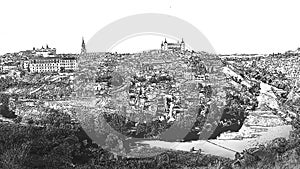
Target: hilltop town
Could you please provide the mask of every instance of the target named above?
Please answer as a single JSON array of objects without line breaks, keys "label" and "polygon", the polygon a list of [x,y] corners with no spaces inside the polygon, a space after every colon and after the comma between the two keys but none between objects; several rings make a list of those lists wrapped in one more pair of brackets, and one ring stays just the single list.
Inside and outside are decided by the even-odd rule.
[{"label": "hilltop town", "polygon": [[[88,138],[92,136],[99,138],[103,148],[119,155],[131,157],[142,156],[148,151],[152,153],[163,151],[144,147],[126,145],[129,139],[143,139],[185,142],[203,138],[208,139],[223,139],[229,137],[233,139],[256,138],[257,134],[245,128],[245,125],[275,126],[290,125],[294,127],[290,139],[298,140],[299,116],[299,84],[298,79],[300,75],[299,62],[300,49],[283,53],[260,55],[220,55],[197,51],[190,51],[186,49],[184,40],[177,43],[162,42],[161,49],[129,54],[107,53],[88,53],[83,38],[80,54],[57,54],[55,49],[48,46],[14,53],[3,54],[0,58],[0,119],[1,125],[17,125],[27,130],[28,126],[55,133],[57,129],[72,135],[65,144],[72,146],[80,139],[80,144],[75,145],[86,150],[88,155],[96,158],[92,151],[100,151],[94,140]],[[73,146],[72,153],[68,154],[68,165],[82,165],[74,159],[84,157]],[[40,168],[46,160],[44,156],[35,161],[31,161],[30,164]],[[218,163],[214,161],[209,165],[216,165],[220,162],[225,165],[233,161],[221,158]],[[103,155],[97,165],[115,165],[104,163],[106,156]],[[194,165],[203,164],[198,158],[207,158],[203,154],[198,157]],[[34,158],[38,153],[34,150],[29,150],[34,152],[30,158]],[[46,144],[47,137],[41,139],[42,144]],[[38,146],[41,142],[33,142],[31,146]],[[85,159],[81,163],[87,163],[90,159]],[[61,163],[65,163],[57,159]]]}]

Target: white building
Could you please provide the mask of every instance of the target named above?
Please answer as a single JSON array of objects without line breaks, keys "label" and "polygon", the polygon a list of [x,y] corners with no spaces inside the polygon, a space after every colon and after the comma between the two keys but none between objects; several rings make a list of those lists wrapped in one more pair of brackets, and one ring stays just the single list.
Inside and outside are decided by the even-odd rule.
[{"label": "white building", "polygon": [[37,58],[30,60],[29,67],[30,72],[56,72],[60,71],[60,58],[56,57],[52,57],[50,58]]},{"label": "white building", "polygon": [[18,68],[18,64],[17,64],[13,62],[8,62],[10,63],[6,63],[0,66],[1,67],[0,70],[3,72],[8,72],[10,70],[16,70]]},{"label": "white building", "polygon": [[60,64],[61,70],[66,71],[72,71],[77,70],[78,66],[77,60],[76,57],[68,57],[66,58],[61,58],[60,60]]},{"label": "white building", "polygon": [[76,57],[39,57],[40,58],[35,58],[30,60],[29,63],[29,65],[28,62],[24,62],[24,66],[27,65],[28,64],[28,67],[30,72],[38,72],[36,73],[43,72],[56,72],[73,71],[77,70],[78,66],[77,59]]},{"label": "white building", "polygon": [[35,56],[50,57],[55,57],[56,55],[56,48],[49,48],[48,44],[47,46],[46,44],[46,48],[43,47],[39,49],[35,49],[35,47],[32,51]]}]

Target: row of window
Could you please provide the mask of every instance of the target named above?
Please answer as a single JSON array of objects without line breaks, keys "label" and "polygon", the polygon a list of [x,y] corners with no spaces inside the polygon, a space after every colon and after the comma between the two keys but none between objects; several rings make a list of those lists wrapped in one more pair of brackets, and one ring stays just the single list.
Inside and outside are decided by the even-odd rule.
[{"label": "row of window", "polygon": [[34,67],[30,67],[33,69],[58,69],[62,67],[63,68],[68,68],[66,67],[71,68],[69,67],[73,68],[74,67],[75,68],[77,66],[68,65],[70,66],[58,66],[52,67],[54,66],[48,67],[44,66]]},{"label": "row of window", "polygon": [[31,67],[31,69],[53,69],[66,68],[76,68],[76,66],[65,66],[63,67]]}]

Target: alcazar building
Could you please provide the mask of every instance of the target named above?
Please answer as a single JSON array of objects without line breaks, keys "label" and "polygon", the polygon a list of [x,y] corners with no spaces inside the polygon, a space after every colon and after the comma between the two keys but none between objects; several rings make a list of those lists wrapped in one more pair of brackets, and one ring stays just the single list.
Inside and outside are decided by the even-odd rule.
[{"label": "alcazar building", "polygon": [[184,51],[185,49],[185,41],[184,43],[183,38],[181,42],[178,41],[177,43],[168,43],[166,39],[165,40],[165,41],[161,43],[161,50],[166,51]]}]

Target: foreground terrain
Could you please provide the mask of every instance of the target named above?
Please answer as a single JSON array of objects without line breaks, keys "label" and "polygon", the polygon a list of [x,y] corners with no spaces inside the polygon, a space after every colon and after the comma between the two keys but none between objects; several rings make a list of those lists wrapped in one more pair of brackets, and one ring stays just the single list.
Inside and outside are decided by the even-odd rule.
[{"label": "foreground terrain", "polygon": [[[221,59],[217,56],[203,52],[196,53],[188,52],[184,53],[151,51],[142,53],[123,55],[105,53],[98,56],[80,58],[80,71],[66,74],[35,74],[25,73],[22,77],[1,79],[0,132],[0,168],[139,168],[230,168],[234,167],[253,168],[295,168],[299,167],[299,134],[300,130],[298,88],[298,69],[291,64],[291,59],[296,65],[298,54],[282,54],[278,56],[270,56],[239,59]],[[140,140],[158,140],[178,142],[187,142],[208,139],[223,139],[229,136],[238,139],[255,136],[248,133],[245,124],[274,126],[287,125],[293,127],[289,137],[275,139],[240,152],[241,157],[232,158],[220,157],[204,153],[200,151],[180,151],[137,144]],[[278,64],[281,58],[283,64]]]}]

